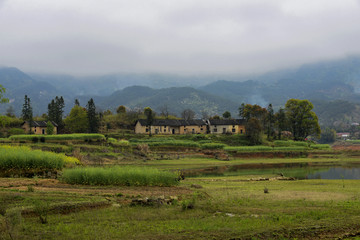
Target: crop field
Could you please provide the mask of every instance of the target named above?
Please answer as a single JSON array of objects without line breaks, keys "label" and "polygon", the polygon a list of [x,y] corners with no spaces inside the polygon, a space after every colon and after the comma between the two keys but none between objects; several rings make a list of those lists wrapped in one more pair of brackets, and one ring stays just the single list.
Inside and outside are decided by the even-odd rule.
[{"label": "crop field", "polygon": [[[59,172],[53,177],[34,174],[26,178],[20,174],[13,174],[9,177],[0,179],[0,239],[336,239],[353,239],[360,234],[360,180],[345,180],[306,179],[306,174],[321,171],[327,171],[330,167],[341,166],[348,168],[360,166],[358,151],[339,151],[331,149],[329,145],[276,141],[265,146],[243,146],[228,144],[224,137],[201,136],[168,138],[132,138],[128,139],[100,138],[91,142],[53,141],[45,142],[29,140],[24,142],[5,141],[0,147],[0,169],[2,173],[12,169],[44,169]],[[308,154],[294,157],[284,157],[283,152],[294,152],[307,150]],[[231,142],[243,140],[231,137]],[[237,155],[231,152],[242,153]]]}]

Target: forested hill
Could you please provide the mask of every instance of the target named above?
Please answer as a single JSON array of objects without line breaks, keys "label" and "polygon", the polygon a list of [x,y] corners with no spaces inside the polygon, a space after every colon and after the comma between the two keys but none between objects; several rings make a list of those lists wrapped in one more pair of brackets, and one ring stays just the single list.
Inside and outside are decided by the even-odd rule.
[{"label": "forested hill", "polygon": [[132,86],[115,92],[108,97],[104,98],[99,102],[99,106],[104,109],[110,108],[115,109],[120,105],[124,105],[130,108],[135,108],[142,109],[145,107],[149,106],[159,113],[162,107],[166,107],[172,113],[179,115],[180,112],[185,109],[191,109],[197,113],[200,118],[202,112],[210,115],[221,114],[226,111],[234,112],[235,115],[240,104],[221,97],[216,96],[190,87],[176,87],[160,89],[153,89],[148,87],[138,86]]}]

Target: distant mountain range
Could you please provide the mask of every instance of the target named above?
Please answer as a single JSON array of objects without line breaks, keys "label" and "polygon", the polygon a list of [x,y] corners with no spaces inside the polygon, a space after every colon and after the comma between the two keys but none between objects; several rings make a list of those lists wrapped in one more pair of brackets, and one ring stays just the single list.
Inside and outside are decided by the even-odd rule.
[{"label": "distant mountain range", "polygon": [[334,122],[360,122],[360,55],[338,60],[305,65],[295,69],[283,70],[257,76],[250,79],[243,76],[230,75],[224,76],[188,76],[156,74],[117,74],[82,78],[65,75],[27,74],[15,68],[0,68],[0,82],[6,89],[6,97],[10,98],[10,103],[1,105],[0,110],[3,114],[11,104],[18,115],[20,114],[25,93],[30,97],[35,115],[40,115],[47,112],[47,104],[56,96],[64,96],[67,113],[73,106],[74,99],[78,98],[83,107],[92,96],[97,106],[103,110],[108,109],[115,110],[117,106],[122,105],[134,109],[149,106],[158,112],[165,106],[173,113],[178,114],[184,109],[189,108],[195,111],[200,118],[202,112],[212,115],[221,114],[225,111],[231,111],[234,117],[237,113],[237,109],[242,102],[267,106],[270,102],[276,107],[283,106],[289,98],[309,99],[315,104],[315,110],[323,124],[330,125]]}]

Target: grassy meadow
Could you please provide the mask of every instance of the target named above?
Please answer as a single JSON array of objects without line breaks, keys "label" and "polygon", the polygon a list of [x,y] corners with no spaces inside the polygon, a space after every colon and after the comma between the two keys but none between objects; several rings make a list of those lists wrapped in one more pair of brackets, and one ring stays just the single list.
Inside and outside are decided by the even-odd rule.
[{"label": "grassy meadow", "polygon": [[280,141],[270,142],[263,146],[245,146],[243,138],[231,136],[226,141],[226,136],[201,136],[156,137],[134,136],[124,139],[104,136],[88,142],[89,136],[80,138],[69,136],[36,141],[21,138],[3,141],[0,147],[0,171],[4,172],[10,169],[57,169],[56,178],[49,178],[40,174],[25,178],[20,173],[0,179],[0,239],[318,239],[351,238],[360,234],[360,180],[345,180],[303,179],[305,172],[325,171],[330,167],[339,166],[356,167],[360,164],[358,151],[332,150],[329,145],[311,144],[302,142]]}]

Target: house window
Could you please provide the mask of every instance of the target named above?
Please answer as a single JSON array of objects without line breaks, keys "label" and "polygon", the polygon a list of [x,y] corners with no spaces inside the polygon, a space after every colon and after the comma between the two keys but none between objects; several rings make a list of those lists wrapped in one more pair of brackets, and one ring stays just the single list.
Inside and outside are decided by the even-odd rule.
[{"label": "house window", "polygon": [[148,130],[150,129],[146,128],[146,132],[150,131]]},{"label": "house window", "polygon": [[243,134],[243,130],[241,128],[240,133]]},{"label": "house window", "polygon": [[223,133],[226,133],[226,128],[223,128]]},{"label": "house window", "polygon": [[203,131],[203,128],[201,128],[201,131]]},{"label": "house window", "polygon": [[214,132],[217,132],[217,128],[214,128]]},{"label": "house window", "polygon": [[234,129],[233,127],[232,132],[235,133],[235,128]]}]

